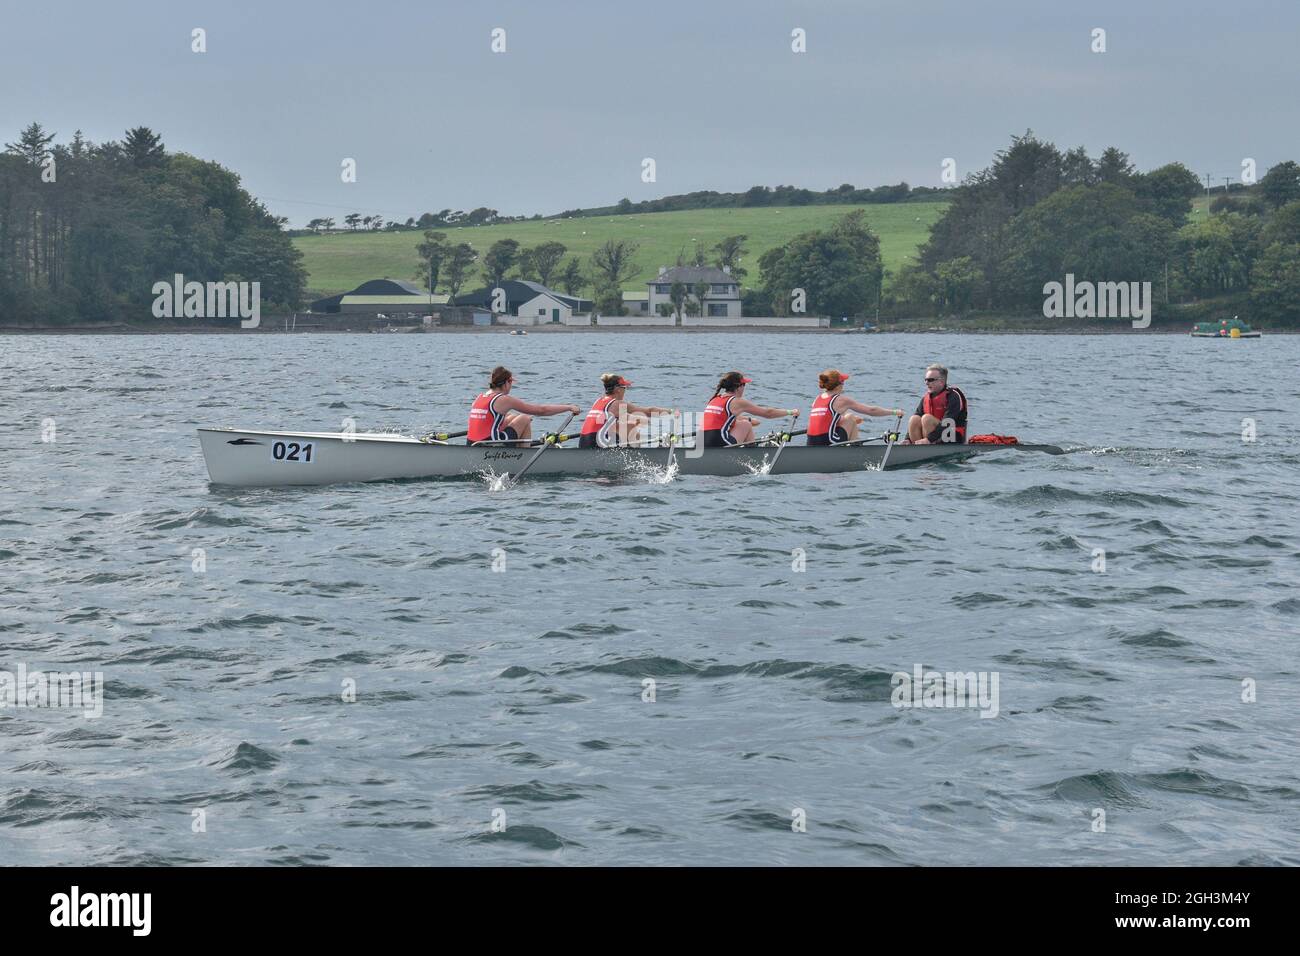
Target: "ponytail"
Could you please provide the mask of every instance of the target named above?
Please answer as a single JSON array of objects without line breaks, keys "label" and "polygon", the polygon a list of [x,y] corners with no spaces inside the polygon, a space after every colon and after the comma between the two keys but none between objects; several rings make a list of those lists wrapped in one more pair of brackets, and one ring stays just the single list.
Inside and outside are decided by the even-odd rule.
[{"label": "ponytail", "polygon": [[722,376],[716,388],[712,398],[716,398],[722,391],[733,392],[744,383],[744,376],[739,371],[731,371]]}]

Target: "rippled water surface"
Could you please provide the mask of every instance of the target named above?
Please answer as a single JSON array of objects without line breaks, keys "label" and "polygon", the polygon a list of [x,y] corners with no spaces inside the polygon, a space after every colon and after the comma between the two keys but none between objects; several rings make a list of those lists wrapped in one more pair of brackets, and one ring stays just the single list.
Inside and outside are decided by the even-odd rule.
[{"label": "rippled water surface", "polygon": [[[1300,681],[1295,663],[1300,612],[1300,446],[1294,425],[1300,338],[1223,342],[1161,336],[448,335],[0,337],[0,669],[103,671],[103,717],[55,709],[0,709],[0,855],[6,863],[486,863],[1167,864],[1300,863]],[[646,403],[701,408],[718,373],[737,366],[755,377],[754,400],[808,408],[822,366],[851,370],[856,398],[911,408],[927,361],[944,361],[971,396],[974,428],[1064,445],[1071,455],[998,454],[965,464],[832,476],[532,481],[502,492],[477,482],[420,482],[240,491],[209,486],[194,429],[202,424],[338,431],[343,420],[413,432],[457,424],[492,364],[511,366],[527,399],[591,403],[600,372],[624,372]],[[892,707],[890,675],[917,667],[998,676],[997,716],[970,709]],[[1254,419],[1258,440],[1243,442],[1243,419]]]}]

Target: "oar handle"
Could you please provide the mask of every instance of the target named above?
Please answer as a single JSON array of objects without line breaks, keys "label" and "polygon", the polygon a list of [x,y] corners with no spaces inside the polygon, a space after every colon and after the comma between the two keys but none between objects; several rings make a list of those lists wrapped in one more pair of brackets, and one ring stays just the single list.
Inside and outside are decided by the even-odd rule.
[{"label": "oar handle", "polygon": [[783,442],[787,441],[796,436],[806,434],[807,429],[793,431],[781,431],[768,434],[763,437],[746,442],[722,447],[734,449],[751,447],[769,442],[775,438]]},{"label": "oar handle", "polygon": [[572,437],[578,437],[564,434],[564,430],[574,418],[576,413],[570,412],[557,431],[547,436],[547,441],[558,444],[568,440]]}]

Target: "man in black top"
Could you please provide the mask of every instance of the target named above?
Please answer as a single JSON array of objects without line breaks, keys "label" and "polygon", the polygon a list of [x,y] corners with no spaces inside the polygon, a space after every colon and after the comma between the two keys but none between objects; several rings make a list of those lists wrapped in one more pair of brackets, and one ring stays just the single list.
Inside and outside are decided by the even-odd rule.
[{"label": "man in black top", "polygon": [[959,388],[947,386],[948,368],[934,363],[925,370],[926,393],[908,422],[909,442],[916,444],[949,443],[964,443],[966,439],[967,413],[967,402],[964,394]]}]

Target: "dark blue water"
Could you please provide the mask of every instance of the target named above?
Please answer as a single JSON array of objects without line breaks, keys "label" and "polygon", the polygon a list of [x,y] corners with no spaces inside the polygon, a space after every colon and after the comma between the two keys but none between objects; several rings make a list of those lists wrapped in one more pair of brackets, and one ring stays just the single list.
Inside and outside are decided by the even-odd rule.
[{"label": "dark blue water", "polygon": [[[1220,342],[1168,336],[1103,337],[577,334],[0,338],[0,669],[102,671],[106,683],[101,718],[62,708],[0,709],[0,855],[6,863],[471,863],[1179,864],[1300,863],[1300,680],[1295,662],[1300,613],[1300,446],[1294,424],[1300,339]],[[205,424],[337,431],[343,420],[416,432],[457,423],[491,365],[510,365],[526,398],[589,404],[600,372],[624,372],[646,403],[701,408],[719,372],[736,367],[755,377],[754,400],[807,408],[823,366],[854,372],[851,394],[875,404],[913,406],[927,362],[943,361],[972,398],[973,426],[1073,448],[1066,457],[1014,453],[895,472],[729,479],[529,481],[504,493],[474,482],[421,482],[282,490],[210,489],[193,428]],[[997,709],[894,707],[890,675],[916,668],[997,676]]]}]

